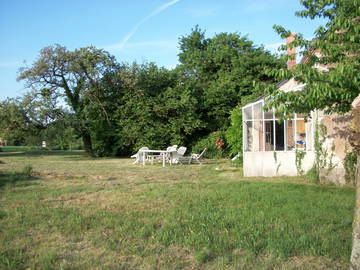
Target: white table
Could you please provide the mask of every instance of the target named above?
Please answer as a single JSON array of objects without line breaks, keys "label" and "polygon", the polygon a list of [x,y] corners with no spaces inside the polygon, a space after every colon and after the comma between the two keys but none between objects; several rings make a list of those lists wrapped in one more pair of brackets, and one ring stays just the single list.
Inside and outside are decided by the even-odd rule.
[{"label": "white table", "polygon": [[145,157],[146,153],[155,153],[162,154],[163,163],[163,167],[165,167],[166,159],[166,154],[169,154],[170,156],[170,166],[172,163],[172,159],[171,155],[174,153],[176,153],[176,151],[159,150],[142,150],[138,153],[143,155],[142,158],[143,165],[145,165]]}]

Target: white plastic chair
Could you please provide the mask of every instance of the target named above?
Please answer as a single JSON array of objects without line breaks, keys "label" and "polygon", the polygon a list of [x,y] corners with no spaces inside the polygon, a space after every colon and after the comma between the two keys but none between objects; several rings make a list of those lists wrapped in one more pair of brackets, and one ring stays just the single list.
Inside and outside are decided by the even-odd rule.
[{"label": "white plastic chair", "polygon": [[143,150],[149,150],[149,148],[147,147],[141,147],[137,153],[131,156],[131,158],[135,158],[135,161],[132,163],[134,164],[143,162],[143,159],[144,155],[140,153]]},{"label": "white plastic chair", "polygon": [[194,160],[200,164],[202,164],[202,162],[200,160],[207,150],[207,148],[203,148],[205,149],[199,154],[192,154],[190,160],[189,159],[189,164],[191,164],[191,161]]},{"label": "white plastic chair", "polygon": [[182,160],[183,161],[186,161],[184,160],[188,161],[188,164],[191,164],[192,160],[193,160],[199,163],[200,164],[202,164],[201,160],[200,160],[203,156],[207,150],[207,148],[206,148],[199,154],[192,154],[189,156],[180,157],[179,160],[180,164]]},{"label": "white plastic chair", "polygon": [[181,146],[183,147],[179,147],[179,148],[172,156],[172,163],[174,164],[181,163],[180,160],[184,155],[187,149],[188,148]]}]

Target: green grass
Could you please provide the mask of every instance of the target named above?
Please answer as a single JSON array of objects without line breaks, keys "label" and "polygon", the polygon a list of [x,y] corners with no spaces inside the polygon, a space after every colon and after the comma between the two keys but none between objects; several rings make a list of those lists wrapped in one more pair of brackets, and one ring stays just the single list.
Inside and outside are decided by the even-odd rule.
[{"label": "green grass", "polygon": [[[0,269],[311,269],[347,269],[351,246],[351,229],[354,201],[354,189],[348,187],[318,186],[308,183],[305,178],[298,177],[266,178],[244,178],[240,169],[232,167],[228,161],[211,161],[203,165],[182,165],[162,168],[160,164],[150,166],[132,165],[130,159],[88,159],[80,152],[34,151],[1,152],[0,159],[5,163],[0,165]],[[33,167],[32,177],[28,178],[24,172],[25,165]]]}]

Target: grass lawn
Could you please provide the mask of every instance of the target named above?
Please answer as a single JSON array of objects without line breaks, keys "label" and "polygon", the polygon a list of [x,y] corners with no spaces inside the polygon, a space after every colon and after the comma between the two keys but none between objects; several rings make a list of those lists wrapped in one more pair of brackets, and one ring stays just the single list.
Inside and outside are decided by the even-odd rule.
[{"label": "grass lawn", "polygon": [[[354,189],[349,187],[321,186],[311,185],[302,177],[244,178],[240,169],[231,167],[230,161],[211,161],[203,165],[180,165],[162,168],[160,164],[147,166],[133,165],[131,159],[93,159],[85,157],[81,151],[66,152],[60,151],[35,151],[14,148],[0,153],[0,254],[0,269],[347,269],[351,248],[351,229],[355,196]],[[31,179],[21,173],[25,166],[31,164],[34,171]]]}]

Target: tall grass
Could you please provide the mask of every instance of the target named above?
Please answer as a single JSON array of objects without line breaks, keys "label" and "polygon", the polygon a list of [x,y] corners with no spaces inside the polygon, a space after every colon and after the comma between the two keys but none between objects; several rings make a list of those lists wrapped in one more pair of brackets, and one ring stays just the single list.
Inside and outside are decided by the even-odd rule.
[{"label": "tall grass", "polygon": [[[23,159],[32,164],[37,172],[46,165],[47,171],[71,168],[76,173],[92,172],[91,174],[67,179],[51,178],[28,181],[24,179],[21,185],[5,185],[0,190],[0,269],[212,269],[347,269],[351,243],[351,229],[354,199],[354,190],[349,187],[342,188],[290,183],[298,178],[270,179],[247,179],[235,174],[238,170],[223,164],[186,165],[163,168],[159,166],[132,166],[131,161],[111,159],[87,159],[71,155],[65,156],[7,157],[5,166],[9,166],[17,160]],[[0,182],[10,175],[3,172]],[[90,178],[94,175],[103,174],[104,178]],[[69,167],[76,162],[76,167]],[[234,173],[236,178],[230,178]]]}]

